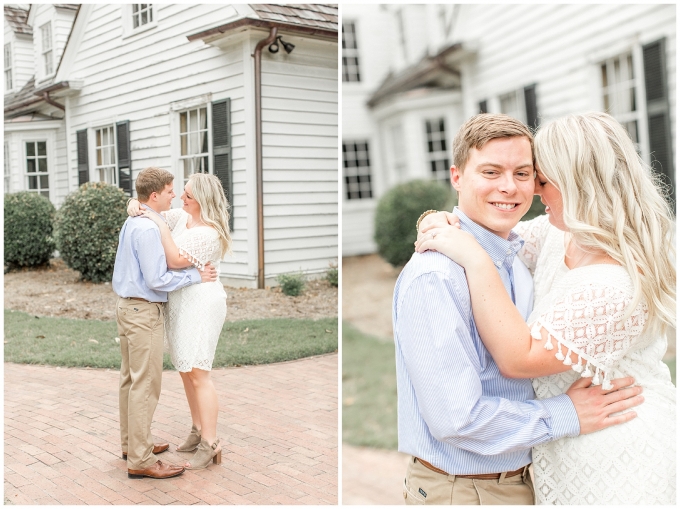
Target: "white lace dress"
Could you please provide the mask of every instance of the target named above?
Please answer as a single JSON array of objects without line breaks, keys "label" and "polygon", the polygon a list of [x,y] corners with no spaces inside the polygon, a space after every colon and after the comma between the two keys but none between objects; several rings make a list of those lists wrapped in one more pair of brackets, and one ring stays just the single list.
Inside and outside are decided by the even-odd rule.
[{"label": "white lace dress", "polygon": [[632,375],[643,388],[644,403],[634,409],[639,415],[630,422],[593,433],[546,443],[532,448],[537,504],[676,504],[676,467],[675,388],[671,382],[669,370],[662,360],[667,347],[666,337],[641,331],[647,317],[646,305],[638,305],[629,319],[621,320],[633,294],[632,282],[623,266],[601,264],[569,270],[564,263],[564,233],[550,225],[546,215],[521,224],[514,230],[526,240],[520,256],[534,274],[535,304],[529,323],[534,338],[540,338],[541,327],[550,334],[545,346],[568,365],[567,350],[579,356],[569,371],[532,380],[538,400],[562,394],[581,376],[594,376],[593,383],[608,386],[611,379]]},{"label": "white lace dress", "polygon": [[[173,364],[178,371],[187,372],[195,368],[210,371],[219,337],[226,317],[226,293],[219,279],[215,282],[194,284],[169,293],[165,314],[165,348],[170,354]],[[211,227],[198,226],[187,230],[188,214],[181,209],[172,209],[164,214],[172,233],[173,238],[181,254],[200,269],[210,260],[215,267],[219,267],[221,252],[218,233]]]}]

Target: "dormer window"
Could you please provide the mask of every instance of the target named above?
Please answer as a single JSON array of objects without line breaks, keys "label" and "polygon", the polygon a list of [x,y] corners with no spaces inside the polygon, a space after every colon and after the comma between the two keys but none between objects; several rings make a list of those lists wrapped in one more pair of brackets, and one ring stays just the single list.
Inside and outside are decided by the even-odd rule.
[{"label": "dormer window", "polygon": [[46,77],[53,73],[53,63],[52,38],[51,21],[41,26],[42,51],[44,66],[44,73]]},{"label": "dormer window", "polygon": [[137,28],[152,22],[153,20],[152,4],[132,4],[133,22],[133,28]]},{"label": "dormer window", "polygon": [[13,88],[12,73],[12,62],[11,43],[4,44],[4,66],[5,86],[5,90],[9,91]]}]

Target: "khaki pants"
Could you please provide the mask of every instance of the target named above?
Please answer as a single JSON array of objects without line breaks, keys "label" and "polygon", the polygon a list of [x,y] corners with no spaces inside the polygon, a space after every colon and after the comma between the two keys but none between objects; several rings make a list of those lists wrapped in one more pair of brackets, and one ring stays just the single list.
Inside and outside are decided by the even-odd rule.
[{"label": "khaki pants", "polygon": [[451,475],[440,474],[428,469],[413,457],[409,463],[403,489],[405,504],[412,505],[534,505],[534,494],[533,485],[527,468],[526,473],[507,478],[502,474],[499,480],[486,480],[462,478]]},{"label": "khaki pants", "polygon": [[153,453],[153,440],[150,428],[161,390],[163,354],[164,320],[162,304],[150,303],[138,300],[118,298],[116,316],[122,357],[120,374],[119,403],[121,439],[122,450],[128,452],[127,469],[146,469],[158,460]]}]

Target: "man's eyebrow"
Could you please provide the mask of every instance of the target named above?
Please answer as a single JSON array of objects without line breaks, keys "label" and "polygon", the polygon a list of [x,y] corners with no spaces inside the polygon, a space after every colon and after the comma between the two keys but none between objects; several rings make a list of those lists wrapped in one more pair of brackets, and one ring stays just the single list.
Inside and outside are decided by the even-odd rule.
[{"label": "man's eyebrow", "polygon": [[[489,166],[502,169],[503,165],[491,162],[484,162],[477,165],[477,168],[486,167],[484,166]],[[515,169],[520,169],[528,167],[532,167],[533,169],[533,163],[526,163],[516,167]]]}]

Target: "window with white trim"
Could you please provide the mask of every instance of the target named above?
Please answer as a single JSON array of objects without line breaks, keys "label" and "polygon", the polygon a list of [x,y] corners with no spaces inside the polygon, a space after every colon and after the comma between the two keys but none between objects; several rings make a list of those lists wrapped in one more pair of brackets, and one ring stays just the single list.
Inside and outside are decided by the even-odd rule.
[{"label": "window with white trim", "polygon": [[342,27],[342,50],[343,82],[360,82],[361,80],[359,65],[359,57],[357,44],[355,24],[352,22],[343,22]]},{"label": "window with white trim", "polygon": [[11,175],[10,161],[9,146],[8,142],[4,142],[4,194],[10,193]]},{"label": "window with white trim", "polygon": [[152,22],[153,20],[153,13],[152,4],[132,4],[132,10],[133,28],[137,28]]},{"label": "window with white trim", "polygon": [[13,88],[12,71],[12,60],[11,43],[6,43],[4,46],[4,67],[5,87],[5,91],[9,91]]},{"label": "window with white trim", "polygon": [[180,157],[180,168],[182,172],[184,185],[191,175],[198,172],[205,173],[210,173],[211,144],[209,143],[208,112],[207,106],[202,106],[191,109],[179,113]]},{"label": "window with white trim", "polygon": [[343,164],[346,199],[351,200],[369,199],[372,198],[371,167],[370,169],[369,143],[365,140],[358,141],[343,141]]},{"label": "window with white trim", "polygon": [[602,95],[604,110],[618,120],[628,132],[636,147],[640,151],[639,143],[640,139],[638,130],[641,112],[636,100],[636,90],[637,84],[634,69],[632,51],[606,60],[600,64],[600,70],[602,89]]},{"label": "window with white trim", "polygon": [[48,198],[49,198],[49,180],[46,141],[30,141],[25,143],[26,151],[26,166],[27,190],[31,192],[36,192]]},{"label": "window with white trim", "polygon": [[504,94],[499,97],[501,113],[508,115],[526,124],[526,112],[523,89],[519,89],[514,91]]},{"label": "window with white trim", "polygon": [[98,177],[100,182],[104,182],[118,186],[117,177],[116,144],[115,137],[115,130],[113,125],[95,129],[95,173]]},{"label": "window with white trim", "polygon": [[52,37],[51,22],[48,22],[41,27],[42,52],[44,67],[44,75],[47,76],[53,74],[53,62]]},{"label": "window with white trim", "polygon": [[427,162],[430,169],[432,178],[440,181],[449,182],[450,178],[450,163],[449,154],[447,148],[447,141],[445,123],[445,118],[425,120],[425,126],[427,146]]}]

